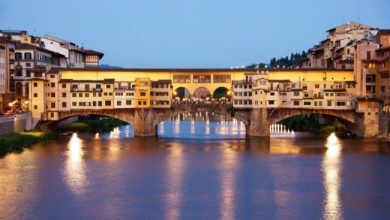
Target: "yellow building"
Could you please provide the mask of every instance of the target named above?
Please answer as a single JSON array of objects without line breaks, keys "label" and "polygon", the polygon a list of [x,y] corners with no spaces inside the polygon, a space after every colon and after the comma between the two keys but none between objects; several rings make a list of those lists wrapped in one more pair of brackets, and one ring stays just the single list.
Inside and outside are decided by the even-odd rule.
[{"label": "yellow building", "polygon": [[322,70],[324,71],[314,70],[309,71],[303,70],[262,70],[262,71],[247,74],[246,79],[241,81],[237,81],[233,82],[233,106],[236,108],[299,108],[322,109],[336,109],[343,110],[355,108],[354,101],[356,90],[355,86],[354,75],[352,71],[338,70]]}]

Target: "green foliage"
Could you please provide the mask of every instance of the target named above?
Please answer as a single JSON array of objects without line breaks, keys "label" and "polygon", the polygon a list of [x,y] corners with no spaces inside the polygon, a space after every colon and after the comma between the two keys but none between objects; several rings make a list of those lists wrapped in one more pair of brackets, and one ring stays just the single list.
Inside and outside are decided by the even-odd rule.
[{"label": "green foliage", "polygon": [[29,147],[37,143],[51,139],[57,136],[57,134],[56,133],[48,132],[50,133],[42,132],[30,131],[28,132],[22,132],[3,135],[0,136],[0,157],[4,156],[8,153],[15,152],[22,152],[24,149]]},{"label": "green foliage", "polygon": [[121,125],[126,125],[126,123],[122,121],[116,119],[110,118],[106,118],[108,119],[101,119],[103,120],[95,119],[85,120],[64,124],[59,126],[56,130],[60,132],[89,132],[93,133],[100,132],[98,133],[111,131],[116,127],[117,127]]}]

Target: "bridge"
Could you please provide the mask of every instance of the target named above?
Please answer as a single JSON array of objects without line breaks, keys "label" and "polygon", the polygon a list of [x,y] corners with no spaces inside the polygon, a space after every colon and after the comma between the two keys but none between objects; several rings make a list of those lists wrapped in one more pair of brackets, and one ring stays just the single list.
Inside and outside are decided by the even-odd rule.
[{"label": "bridge", "polygon": [[293,109],[289,108],[271,108],[249,109],[243,109],[233,108],[233,105],[229,103],[212,103],[190,102],[182,102],[180,103],[175,103],[168,109],[124,109],[72,110],[59,113],[59,121],[70,117],[82,115],[100,115],[115,118],[123,121],[133,126],[135,136],[157,136],[157,125],[161,122],[169,119],[177,115],[185,113],[190,113],[194,114],[198,112],[205,112],[218,114],[237,119],[245,124],[247,136],[270,136],[269,126],[290,117],[308,114],[328,115],[337,118],[343,122],[348,130],[360,136],[367,136],[364,127],[364,114],[356,112],[355,110],[343,110],[309,109],[297,108]]}]

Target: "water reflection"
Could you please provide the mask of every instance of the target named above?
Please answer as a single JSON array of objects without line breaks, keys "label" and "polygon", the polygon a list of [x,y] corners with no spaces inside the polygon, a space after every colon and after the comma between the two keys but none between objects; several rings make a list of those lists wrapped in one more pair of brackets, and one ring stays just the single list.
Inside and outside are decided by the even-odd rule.
[{"label": "water reflection", "polygon": [[167,189],[165,205],[165,209],[166,219],[180,219],[180,212],[182,204],[183,188],[183,176],[185,168],[185,162],[183,156],[183,146],[180,144],[174,144],[169,147],[169,153],[167,157],[167,174],[166,179],[167,185]]},{"label": "water reflection", "polygon": [[[236,153],[231,147],[226,147],[222,155],[220,178],[221,180],[221,198],[220,207],[221,219],[227,220],[232,219],[236,219],[236,204],[235,200],[236,188],[236,182],[237,168],[239,167],[237,151]],[[225,144],[226,146],[226,141]]]},{"label": "water reflection", "polygon": [[341,180],[340,176],[341,166],[341,153],[342,147],[340,141],[336,135],[333,132],[327,139],[325,145],[327,149],[325,153],[324,158],[322,162],[322,169],[324,177],[325,194],[324,203],[324,209],[323,213],[324,219],[342,219],[342,206],[340,198],[340,190]]},{"label": "water reflection", "polygon": [[83,146],[83,140],[78,137],[77,133],[74,133],[71,138],[68,144],[68,150],[66,153],[67,159],[66,157],[64,173],[65,182],[73,193],[79,196],[84,195],[88,184],[86,176],[86,167],[85,162],[83,159],[83,154],[84,154],[82,150]]},{"label": "water reflection", "polygon": [[228,119],[224,116],[207,113],[196,113],[194,114],[183,114],[176,116],[170,120],[162,122],[158,125],[158,136],[163,137],[169,138],[192,139],[224,139],[245,138],[245,125],[241,122],[239,122],[235,119]]}]

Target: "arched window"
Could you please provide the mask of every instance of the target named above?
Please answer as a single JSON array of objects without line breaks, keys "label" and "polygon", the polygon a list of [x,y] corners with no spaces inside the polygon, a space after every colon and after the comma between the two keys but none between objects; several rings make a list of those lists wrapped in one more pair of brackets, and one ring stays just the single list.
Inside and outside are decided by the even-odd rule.
[{"label": "arched window", "polygon": [[15,67],[16,76],[23,76],[23,74],[22,67],[19,65]]}]

